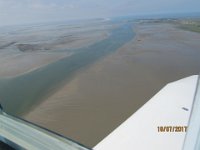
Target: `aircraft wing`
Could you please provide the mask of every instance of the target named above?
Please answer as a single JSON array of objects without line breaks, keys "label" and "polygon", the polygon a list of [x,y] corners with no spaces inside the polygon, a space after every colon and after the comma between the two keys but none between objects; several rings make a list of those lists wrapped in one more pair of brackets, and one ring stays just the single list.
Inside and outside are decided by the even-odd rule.
[{"label": "aircraft wing", "polygon": [[[94,150],[131,150],[135,149],[142,150],[181,150],[183,147],[187,128],[193,104],[193,101],[195,96],[196,88],[198,81],[198,75],[193,75],[195,76],[188,77],[175,82],[173,82],[167,85],[151,99],[135,113],[104,139],[99,144],[94,147]],[[190,139],[197,130],[196,137],[198,137],[199,124],[196,127],[188,138],[190,142],[185,141],[189,144],[188,148],[183,149],[186,150],[192,150],[190,146],[191,140],[195,145],[195,137]],[[200,124],[200,118],[199,121]]]}]

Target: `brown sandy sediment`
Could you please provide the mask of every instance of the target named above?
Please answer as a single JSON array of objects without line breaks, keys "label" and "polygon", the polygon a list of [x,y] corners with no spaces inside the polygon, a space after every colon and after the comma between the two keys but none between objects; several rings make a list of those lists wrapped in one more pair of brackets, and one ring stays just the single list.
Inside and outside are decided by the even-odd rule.
[{"label": "brown sandy sediment", "polygon": [[24,26],[8,27],[5,31],[1,27],[0,44],[0,78],[16,76],[22,74],[58,60],[71,55],[71,52],[80,48],[86,47],[97,42],[102,40],[108,37],[110,30],[114,28],[114,26],[108,22],[103,22],[101,20],[90,22],[69,24],[63,23],[51,24],[47,24]]},{"label": "brown sandy sediment", "polygon": [[60,133],[76,140],[84,144],[92,147],[102,140],[107,135],[139,108],[166,84],[184,77],[199,73],[200,67],[200,44],[198,39],[200,39],[200,34],[175,28],[174,25],[159,23],[147,23],[143,24],[140,24],[135,28],[136,36],[133,40],[122,47],[116,52],[100,60],[75,76],[71,81],[66,84],[55,93],[43,102],[31,112],[24,116],[26,119]]},{"label": "brown sandy sediment", "polygon": [[[76,49],[88,46],[104,39],[108,36],[108,33],[105,31],[99,31],[92,33],[77,34],[64,35],[56,38],[55,40],[41,43],[34,44],[36,43],[31,43],[23,44],[25,43],[20,44],[16,44],[16,46],[20,51],[25,52],[41,51],[41,50],[45,51],[55,50],[72,49]],[[7,45],[3,45],[4,47]],[[1,45],[0,47],[1,49]]]},{"label": "brown sandy sediment", "polygon": [[[26,33],[17,32],[15,35],[7,35],[5,36],[1,35],[0,38],[0,78],[11,77],[23,74],[32,71],[50,63],[54,62],[65,57],[69,56],[73,53],[72,51],[76,52],[79,48],[86,47],[97,42],[107,38],[109,34],[108,31],[110,27],[105,28],[100,30],[101,25],[97,25],[95,28],[89,27],[85,31],[85,27],[81,28],[81,33],[75,30],[79,29],[74,29],[72,31],[65,29],[60,29],[47,31],[38,29],[34,32],[30,27],[30,31]],[[90,32],[97,28],[97,32]]]},{"label": "brown sandy sediment", "polygon": [[6,55],[0,54],[0,78],[10,78],[16,76],[18,76],[25,73],[30,72],[41,67],[58,60],[71,55],[70,53],[57,53],[40,52],[36,53],[18,53],[7,56],[9,57],[4,56]]}]

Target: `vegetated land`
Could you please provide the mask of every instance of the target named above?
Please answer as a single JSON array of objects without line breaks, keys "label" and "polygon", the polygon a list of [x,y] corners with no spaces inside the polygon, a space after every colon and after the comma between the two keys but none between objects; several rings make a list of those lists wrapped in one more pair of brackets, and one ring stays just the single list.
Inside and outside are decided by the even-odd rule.
[{"label": "vegetated land", "polygon": [[200,19],[187,19],[189,20],[180,21],[180,26],[179,24],[180,28],[187,30],[196,32],[200,32]]},{"label": "vegetated land", "polygon": [[183,19],[179,18],[181,19],[176,19],[173,18],[169,19],[152,19],[143,21],[143,23],[168,23],[173,24],[179,28],[182,29],[195,32],[200,32],[200,18],[191,18],[185,19],[185,18]]}]

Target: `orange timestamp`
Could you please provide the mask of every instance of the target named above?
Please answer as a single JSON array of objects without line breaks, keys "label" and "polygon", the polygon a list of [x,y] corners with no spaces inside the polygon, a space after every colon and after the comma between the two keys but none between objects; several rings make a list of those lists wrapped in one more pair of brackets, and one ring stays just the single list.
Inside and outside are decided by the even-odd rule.
[{"label": "orange timestamp", "polygon": [[187,126],[158,126],[157,129],[158,132],[186,132],[187,130]]}]

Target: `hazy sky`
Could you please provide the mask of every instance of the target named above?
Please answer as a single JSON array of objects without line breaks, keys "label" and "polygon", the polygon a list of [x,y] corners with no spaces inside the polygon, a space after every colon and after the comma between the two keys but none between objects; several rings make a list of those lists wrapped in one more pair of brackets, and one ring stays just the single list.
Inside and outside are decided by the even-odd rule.
[{"label": "hazy sky", "polygon": [[60,20],[82,19],[87,18],[105,17],[118,16],[141,14],[162,13],[175,12],[196,12],[196,11],[200,12],[200,0],[0,0],[0,26],[7,24],[19,24],[35,22],[42,22]]}]

